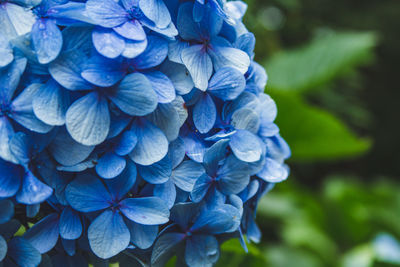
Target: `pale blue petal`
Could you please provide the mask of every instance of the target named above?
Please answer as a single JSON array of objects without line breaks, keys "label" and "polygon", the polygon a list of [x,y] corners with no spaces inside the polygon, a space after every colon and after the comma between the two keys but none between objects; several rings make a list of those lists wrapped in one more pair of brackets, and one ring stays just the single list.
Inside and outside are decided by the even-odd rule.
[{"label": "pale blue petal", "polygon": [[244,90],[246,85],[246,81],[243,74],[239,72],[239,71],[235,69],[230,67],[225,67],[227,68],[222,68],[217,71],[210,80],[209,85],[208,91],[217,97],[225,101],[230,100],[236,99]]},{"label": "pale blue petal", "polygon": [[65,123],[65,115],[70,103],[70,98],[68,92],[60,86],[53,80],[51,80],[39,88],[38,91],[32,101],[33,111],[37,118],[49,125],[53,125],[60,126]]},{"label": "pale blue petal", "polygon": [[140,70],[149,69],[157,66],[161,64],[166,58],[168,54],[168,42],[164,39],[160,37],[154,36],[148,36],[148,44],[146,50],[141,54],[137,57],[133,59],[133,64],[136,69]]},{"label": "pale blue petal", "polygon": [[193,160],[200,163],[203,162],[204,152],[205,154],[206,148],[206,147],[202,140],[201,140],[197,137],[193,135],[183,136],[185,147],[186,155]]},{"label": "pale blue petal", "polygon": [[110,28],[118,26],[122,24],[128,20],[128,15],[124,8],[117,3],[116,1],[112,0],[90,0],[86,2],[86,11],[88,16],[92,19],[98,24],[104,27]]},{"label": "pale blue petal", "polygon": [[185,161],[183,161],[178,167],[173,170],[171,178],[177,187],[187,192],[191,192],[193,189],[195,183],[198,178],[205,173],[205,171],[202,165],[196,162],[189,160]]},{"label": "pale blue petal", "polygon": [[194,85],[193,81],[189,73],[189,72],[184,65],[175,63],[171,61],[166,61],[161,67],[161,71],[166,75],[167,75],[176,91],[179,95],[183,95],[187,94],[193,89]]},{"label": "pale blue petal", "polygon": [[126,165],[126,161],[125,158],[113,153],[114,152],[108,152],[99,159],[95,168],[98,175],[103,178],[106,179],[110,179],[114,178],[120,174],[121,174],[123,170],[124,170]]},{"label": "pale blue petal", "polygon": [[168,10],[166,5],[165,5],[163,0],[140,0],[139,3],[140,8],[142,11],[146,16],[148,18],[155,23],[157,27],[162,28],[160,29],[165,28],[169,25],[171,21],[171,17]]},{"label": "pale blue petal", "polygon": [[174,86],[170,79],[166,75],[159,71],[153,71],[145,74],[151,83],[153,89],[154,89],[158,96],[158,102],[161,103],[169,103],[173,101],[176,97],[175,90]]},{"label": "pale blue petal", "polygon": [[154,111],[157,105],[157,95],[152,88],[151,84],[147,78],[142,74],[138,73],[134,73],[126,76],[119,85],[117,89],[113,93],[108,95],[111,100],[116,105],[124,112],[130,115],[135,116],[143,116],[148,114]]},{"label": "pale blue petal", "polygon": [[33,46],[36,52],[38,59],[39,63],[43,64],[47,64],[52,61],[57,57],[61,50],[63,42],[61,32],[56,24],[55,20],[51,19],[38,19],[32,28],[32,38]]},{"label": "pale blue petal", "polygon": [[230,141],[230,146],[233,152],[237,158],[243,161],[248,162],[256,162],[261,158],[262,152],[261,140],[257,136],[250,132],[245,130],[238,130],[235,134],[231,136]]},{"label": "pale blue petal", "polygon": [[144,225],[140,224],[127,220],[127,225],[130,232],[131,238],[131,242],[136,246],[141,249],[147,249],[151,247],[157,237],[158,233],[158,226],[156,225]]},{"label": "pale blue petal", "polygon": [[133,125],[132,129],[138,137],[138,142],[134,149],[130,154],[131,159],[135,162],[142,165],[150,165],[161,160],[163,158],[164,158],[168,151],[168,141],[166,137],[162,131],[151,123],[147,121],[141,121]]},{"label": "pale blue petal", "polygon": [[110,115],[107,100],[96,93],[90,93],[76,101],[71,105],[66,114],[66,127],[71,136],[78,142],[88,146],[100,144],[105,140],[108,134],[110,125]]},{"label": "pale blue petal", "polygon": [[168,155],[171,161],[172,167],[174,169],[182,162],[185,156],[185,145],[183,139],[180,137],[177,138],[177,139],[173,141],[169,144]]},{"label": "pale blue petal", "polygon": [[100,27],[96,27],[92,33],[92,38],[93,44],[97,51],[102,55],[109,58],[115,58],[122,54],[125,48],[125,42],[123,38],[117,34],[111,29],[104,28]]},{"label": "pale blue petal", "polygon": [[116,255],[125,249],[129,244],[130,238],[130,234],[128,228],[124,222],[122,217],[118,212],[114,212],[110,210],[106,210],[94,220],[91,224],[88,229],[88,237],[90,246],[94,254],[103,259],[106,259]]},{"label": "pale blue petal", "polygon": [[195,87],[203,91],[207,89],[209,80],[212,74],[213,69],[213,65],[212,61],[210,57],[202,45],[193,45],[184,49],[183,50],[181,56],[182,61],[188,70],[193,80]]},{"label": "pale blue petal", "polygon": [[213,181],[212,180],[207,174],[204,174],[198,178],[195,183],[192,192],[191,190],[190,198],[191,198],[193,202],[197,203],[201,201],[205,196],[209,190],[212,185]]},{"label": "pale blue petal", "polygon": [[137,171],[136,166],[131,160],[127,160],[127,163],[125,168],[123,172],[117,177],[113,179],[104,180],[105,184],[106,184],[108,189],[114,200],[119,200],[123,198],[131,189],[135,183],[136,181]]},{"label": "pale blue petal", "polygon": [[178,138],[179,133],[180,129],[180,120],[179,115],[175,108],[172,104],[159,104],[157,108],[154,112],[147,116],[148,121],[149,120],[160,129],[161,129],[166,136],[168,141],[172,141]]},{"label": "pale blue petal", "polygon": [[185,253],[185,259],[186,263],[190,266],[196,267],[211,266],[218,260],[219,256],[219,245],[217,240],[214,236],[208,235],[195,235],[187,239]]},{"label": "pale blue petal", "polygon": [[190,43],[179,40],[176,40],[169,42],[168,59],[174,63],[183,64],[181,57],[182,51],[184,48],[189,47],[189,44]]},{"label": "pale blue petal", "polygon": [[147,47],[148,43],[147,39],[146,39],[142,41],[133,41],[126,39],[125,42],[125,48],[123,52],[122,51],[122,56],[131,59],[136,57],[143,53]]},{"label": "pale blue petal", "polygon": [[260,122],[259,117],[253,110],[247,108],[243,108],[238,110],[233,113],[231,120],[231,125],[237,129],[242,130],[246,130],[254,134],[258,132],[260,126]]},{"label": "pale blue petal", "polygon": [[168,181],[162,184],[158,184],[154,186],[153,194],[161,199],[165,202],[169,209],[173,207],[176,199],[176,189],[173,181],[169,179]]},{"label": "pale blue petal", "polygon": [[0,99],[6,104],[10,104],[12,98],[13,98],[15,90],[16,90],[20,80],[20,78],[26,67],[27,63],[27,59],[23,57],[17,57],[11,64],[5,68],[0,68],[0,83],[2,86],[2,90],[0,90]]},{"label": "pale blue petal", "polygon": [[216,119],[217,113],[216,107],[213,100],[212,99],[208,94],[204,94],[199,100],[196,104],[193,110],[193,121],[198,131],[203,134],[209,132],[213,127],[215,123]]},{"label": "pale blue petal", "polygon": [[210,54],[214,68],[216,71],[224,67],[231,67],[236,69],[242,74],[246,73],[250,65],[250,59],[248,55],[244,52],[238,49],[230,47],[220,46],[219,42],[213,43],[213,49],[210,50]]},{"label": "pale blue petal", "polygon": [[161,198],[153,197],[145,197],[143,198],[128,198],[120,202],[121,207],[120,208],[121,212],[129,219],[137,223],[147,225],[157,225],[167,223],[169,220],[169,215],[170,215],[168,207]]},{"label": "pale blue petal", "polygon": [[2,26],[0,29],[0,34],[12,38],[23,35],[30,32],[34,23],[35,23],[36,19],[31,9],[25,8],[21,6],[8,2],[2,4],[2,8],[0,10],[0,19]]},{"label": "pale blue petal", "polygon": [[142,178],[148,182],[148,183],[155,184],[161,184],[167,182],[170,177],[172,172],[172,168],[171,163],[168,157],[164,157],[162,160],[149,166],[144,166],[138,165],[138,170]]},{"label": "pale blue petal", "polygon": [[264,180],[264,181],[272,183],[278,183],[283,181],[286,180],[289,174],[287,167],[286,167],[273,159],[269,158],[266,158],[266,160],[262,169],[258,174],[257,172],[257,176]]},{"label": "pale blue petal", "polygon": [[141,24],[138,20],[130,20],[119,26],[113,28],[113,30],[119,34],[120,35],[128,39],[136,41],[142,41],[146,39],[146,34]]},{"label": "pale blue petal", "polygon": [[14,135],[14,131],[12,126],[8,118],[4,116],[0,118],[0,158],[4,159],[4,160],[12,162],[17,163],[17,161],[10,151],[9,145],[9,141],[12,137]]}]

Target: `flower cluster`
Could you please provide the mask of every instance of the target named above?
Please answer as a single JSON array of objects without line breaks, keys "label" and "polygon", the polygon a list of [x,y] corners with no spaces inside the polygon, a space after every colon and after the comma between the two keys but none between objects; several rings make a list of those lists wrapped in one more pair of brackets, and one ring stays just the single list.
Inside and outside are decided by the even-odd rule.
[{"label": "flower cluster", "polygon": [[277,112],[275,102],[263,92],[268,78],[264,69],[253,60],[254,38],[241,21],[247,6],[240,1],[208,0],[183,1],[175,0],[99,0],[78,1],[58,0],[1,0],[0,8],[0,266],[38,266],[41,262],[55,266],[84,266],[112,261],[125,265],[161,266],[173,255],[177,255],[180,266],[211,266],[218,260],[220,243],[229,238],[239,238],[245,248],[244,236],[249,241],[258,242],[261,234],[254,220],[258,201],[274,184],[287,179],[288,169],[284,161],[291,153],[274,122]]}]

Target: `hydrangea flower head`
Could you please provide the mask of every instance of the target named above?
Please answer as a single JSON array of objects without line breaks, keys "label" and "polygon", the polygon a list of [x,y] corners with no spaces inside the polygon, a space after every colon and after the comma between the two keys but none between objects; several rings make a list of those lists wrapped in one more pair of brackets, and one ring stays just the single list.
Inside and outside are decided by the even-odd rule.
[{"label": "hydrangea flower head", "polygon": [[0,266],[37,266],[41,264],[80,266],[118,262],[123,265],[163,266],[174,255],[178,255],[178,266],[211,266],[218,261],[220,244],[228,238],[239,238],[245,250],[247,242],[260,242],[261,234],[255,222],[258,201],[275,185],[286,179],[290,171],[284,162],[290,155],[290,149],[280,135],[276,123],[277,108],[272,98],[263,92],[268,79],[264,69],[253,61],[255,38],[241,22],[247,5],[239,1],[209,0],[178,1],[174,0],[99,0],[78,1],[57,0],[7,0],[0,3]]}]

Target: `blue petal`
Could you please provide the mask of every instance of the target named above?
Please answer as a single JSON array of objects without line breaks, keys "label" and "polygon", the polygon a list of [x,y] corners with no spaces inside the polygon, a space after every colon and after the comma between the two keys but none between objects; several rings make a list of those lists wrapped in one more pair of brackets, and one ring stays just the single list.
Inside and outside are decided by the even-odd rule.
[{"label": "blue petal", "polygon": [[89,59],[85,64],[81,73],[81,76],[87,81],[97,86],[104,87],[109,87],[114,85],[123,78],[126,73],[122,67],[119,61],[106,58],[100,55],[96,54]]},{"label": "blue petal", "polygon": [[91,153],[94,149],[94,146],[86,146],[79,143],[72,139],[64,127],[62,130],[60,130],[52,142],[49,146],[49,150],[57,162],[65,166],[72,166],[77,164],[85,160]]},{"label": "blue petal", "polygon": [[161,64],[166,58],[168,54],[168,42],[164,39],[160,37],[154,36],[148,36],[148,45],[145,51],[137,57],[133,59],[132,63],[136,69],[140,70],[149,69],[157,66]]},{"label": "blue petal", "polygon": [[131,238],[131,242],[136,246],[141,249],[147,249],[151,247],[157,237],[158,233],[158,226],[156,225],[144,225],[133,222],[128,220],[127,223],[128,228],[130,232]]},{"label": "blue petal", "polygon": [[137,223],[147,225],[156,225],[163,224],[168,222],[170,213],[168,208],[164,201],[159,198],[155,197],[145,197],[143,198],[128,198],[120,202],[121,207],[120,208],[121,212],[129,219]]},{"label": "blue petal", "polygon": [[63,210],[60,217],[60,224],[59,226],[60,236],[65,239],[70,240],[76,239],[80,237],[82,233],[82,223],[78,213],[73,210],[69,207],[67,207],[63,209]]},{"label": "blue petal", "polygon": [[233,156],[229,156],[222,167],[218,171],[218,178],[219,190],[226,195],[235,194],[240,192],[248,186],[250,179],[250,172],[248,166],[242,162],[241,162]]},{"label": "blue petal", "polygon": [[174,184],[171,180],[169,180],[163,184],[159,184],[154,186],[154,188],[153,192],[154,196],[158,197],[163,200],[164,200],[168,207],[168,208],[172,208],[175,202],[176,198],[176,188]]},{"label": "blue petal", "polygon": [[283,181],[286,180],[289,174],[287,167],[286,167],[273,159],[267,157],[263,167],[261,171],[257,173],[257,176],[264,180],[264,181],[272,183],[278,183]]},{"label": "blue petal", "polygon": [[231,136],[230,141],[230,146],[233,152],[237,158],[243,161],[248,162],[254,162],[258,161],[261,157],[262,153],[262,148],[260,139],[257,136],[250,132],[245,130],[238,130],[235,134]]},{"label": "blue petal", "polygon": [[127,155],[131,152],[138,142],[136,134],[133,131],[129,130],[130,131],[125,131],[121,136],[119,140],[119,143],[114,148],[114,152],[118,155],[123,156]]},{"label": "blue petal", "polygon": [[123,52],[122,51],[122,56],[131,59],[136,57],[143,53],[147,47],[148,43],[148,40],[146,39],[142,41],[134,41],[127,39],[125,39],[125,48]]},{"label": "blue petal", "polygon": [[0,200],[0,224],[6,223],[7,222],[13,217],[14,213],[14,205],[12,201],[11,200],[3,199],[4,200]]},{"label": "blue petal", "polygon": [[213,65],[212,61],[210,57],[202,45],[193,45],[184,49],[183,50],[181,55],[182,61],[186,67],[189,71],[192,78],[195,86],[199,89],[203,91],[207,89],[209,80],[212,74],[213,69]]},{"label": "blue petal", "polygon": [[159,104],[157,109],[146,118],[149,120],[160,129],[163,131],[169,141],[175,140],[178,137],[181,125],[180,124],[180,120],[178,112],[172,104]]},{"label": "blue petal", "polygon": [[187,94],[193,89],[194,85],[193,81],[188,71],[184,65],[175,63],[171,61],[166,61],[161,67],[161,71],[170,79],[173,85],[173,86],[178,94],[183,95]]},{"label": "blue petal", "polygon": [[37,92],[37,91],[41,85],[39,84],[32,84],[25,88],[19,96],[13,100],[12,105],[12,109],[13,111],[11,117],[20,124],[26,128],[32,131],[40,133],[46,133],[50,131],[53,127],[44,123],[35,116],[32,105],[32,100]]},{"label": "blue petal", "polygon": [[40,64],[46,64],[50,62],[56,58],[60,52],[63,44],[61,32],[53,19],[40,19],[33,25],[31,34],[33,45],[35,50]]},{"label": "blue petal", "polygon": [[124,9],[116,2],[112,0],[90,0],[86,2],[86,11],[88,16],[92,19],[98,24],[104,27],[111,28],[120,25],[128,20],[128,15]]},{"label": "blue petal", "polygon": [[103,178],[105,179],[109,179],[114,178],[120,174],[121,174],[123,170],[124,170],[126,165],[126,161],[125,158],[115,154],[112,152],[108,152],[99,159],[95,168],[98,175]]},{"label": "blue petal", "polygon": [[67,129],[73,139],[82,144],[88,146],[100,144],[105,140],[108,134],[110,125],[110,116],[107,102],[105,98],[100,96],[96,93],[90,93],[76,101],[71,105],[66,114],[66,123]]},{"label": "blue petal", "polygon": [[104,28],[100,27],[96,27],[92,32],[92,36],[93,44],[97,51],[102,55],[109,58],[115,58],[122,54],[125,48],[125,43],[123,38],[117,34],[111,29]]},{"label": "blue petal", "polygon": [[139,3],[140,8],[145,15],[156,24],[157,27],[162,28],[160,29],[165,28],[169,25],[171,21],[171,17],[168,10],[166,5],[165,5],[163,0],[145,0],[147,1],[140,0]]},{"label": "blue petal", "polygon": [[[8,242],[8,255],[17,265],[22,266],[39,266],[39,265],[41,261],[41,256],[40,252],[31,245],[31,243],[23,238],[19,237],[15,237],[15,238]],[[26,264],[29,263],[29,265]]]},{"label": "blue petal", "polygon": [[236,99],[244,90],[246,85],[246,81],[243,74],[237,70],[233,68],[229,67],[225,67],[220,69],[214,74],[209,83],[208,91],[217,97],[225,101],[230,100]]},{"label": "blue petal", "polygon": [[182,162],[177,168],[173,170],[171,178],[177,187],[187,192],[191,192],[192,191],[196,181],[199,177],[205,173],[205,171],[202,165],[196,162],[189,160]]},{"label": "blue petal", "polygon": [[138,170],[142,178],[148,182],[152,184],[161,184],[167,182],[170,177],[172,172],[172,168],[171,163],[168,157],[164,157],[162,160],[149,166],[144,166],[138,165]]},{"label": "blue petal", "polygon": [[14,135],[14,131],[12,126],[8,118],[4,116],[0,118],[0,158],[4,159],[4,160],[16,163],[18,162],[12,154],[9,147],[9,141],[12,137]]},{"label": "blue petal", "polygon": [[114,200],[119,200],[123,198],[131,189],[135,183],[136,181],[137,171],[136,166],[131,160],[127,160],[127,164],[126,167],[122,173],[117,177],[113,179],[109,179],[104,181],[107,186],[108,189]]},{"label": "blue petal", "polygon": [[263,124],[272,122],[276,119],[277,115],[277,107],[274,100],[268,95],[265,94],[261,94],[260,97],[261,102],[260,105],[262,106],[261,117],[261,121]]},{"label": "blue petal", "polygon": [[205,266],[211,266],[218,260],[219,256],[219,245],[217,240],[215,237],[208,235],[195,235],[187,239],[185,253],[185,260],[188,266],[198,267]]},{"label": "blue petal", "polygon": [[178,203],[174,205],[174,206],[171,210],[171,216],[170,218],[171,222],[178,224],[181,228],[182,229],[188,229],[191,224],[193,224],[194,219],[198,216],[199,212],[199,205],[196,204],[191,202],[187,202],[183,203]]},{"label": "blue petal", "polygon": [[146,72],[146,77],[148,78],[151,83],[153,89],[154,89],[158,96],[158,102],[161,103],[169,103],[173,101],[176,97],[175,90],[174,86],[171,81],[166,75],[159,71],[155,71],[147,73]]},{"label": "blue petal", "polygon": [[193,202],[197,203],[201,201],[205,196],[209,190],[212,185],[213,181],[212,180],[207,174],[203,174],[203,175],[199,177],[196,181],[192,191],[191,190],[190,198],[191,198]]},{"label": "blue petal", "polygon": [[114,212],[110,210],[106,210],[94,220],[91,224],[88,229],[88,237],[90,246],[94,254],[103,259],[106,259],[116,255],[125,249],[129,244],[130,238],[130,234],[128,228],[124,222],[122,217],[118,212]]},{"label": "blue petal", "polygon": [[19,133],[14,134],[13,138],[11,139],[9,143],[11,152],[15,157],[20,164],[26,166],[29,162],[33,156],[33,153],[38,153],[35,151],[33,151],[33,140],[34,139],[22,132],[17,132]]},{"label": "blue petal", "polygon": [[240,216],[239,210],[232,206],[227,204],[223,204],[218,207],[218,209],[210,210],[206,210],[201,213],[194,224],[191,228],[191,231],[212,234],[218,234],[232,232],[236,230],[240,224],[241,217]]},{"label": "blue petal", "polygon": [[185,156],[185,145],[183,139],[180,137],[177,138],[177,139],[173,141],[169,144],[168,155],[171,161],[172,167],[174,169],[182,162]]},{"label": "blue petal", "polygon": [[132,130],[134,131],[138,138],[138,142],[134,149],[130,154],[131,159],[135,162],[142,165],[150,165],[159,161],[164,158],[168,151],[168,141],[163,132],[158,128],[151,123],[147,121],[140,121],[140,123],[133,126]]},{"label": "blue petal", "polygon": [[186,155],[193,160],[200,163],[203,162],[204,152],[205,154],[206,148],[206,147],[202,140],[201,140],[197,137],[194,135],[189,135],[183,137],[185,145]]},{"label": "blue petal", "polygon": [[113,30],[119,34],[120,35],[128,39],[136,41],[142,41],[146,39],[146,34],[142,26],[138,20],[130,20],[119,26],[113,28]]},{"label": "blue petal", "polygon": [[254,34],[249,32],[250,33],[246,33],[239,36],[235,42],[235,47],[247,53],[250,58],[251,58],[254,56],[254,52],[255,44],[256,40]]},{"label": "blue petal", "polygon": [[59,235],[59,221],[58,214],[52,213],[44,218],[38,222],[23,235],[24,238],[31,243],[31,245],[37,249],[41,254],[45,253],[49,251],[56,245]]},{"label": "blue petal", "polygon": [[152,88],[151,84],[147,78],[142,74],[138,73],[134,73],[126,76],[119,85],[117,89],[113,93],[109,95],[109,97],[113,103],[117,105],[122,111],[130,115],[135,116],[143,116],[148,114],[155,110],[157,103],[157,95]]},{"label": "blue petal", "polygon": [[49,64],[49,72],[53,78],[60,84],[64,87],[70,90],[85,90],[92,89],[93,86],[81,77],[81,73],[83,64],[88,61],[88,56],[79,50],[71,50],[61,54],[58,58]]},{"label": "blue petal", "polygon": [[19,188],[21,183],[21,179],[24,173],[24,169],[19,165],[16,165],[12,163],[4,161],[5,160],[0,159],[0,185],[1,183],[0,192],[0,197],[3,198],[11,197],[11,196],[15,195]]},{"label": "blue petal", "polygon": [[213,49],[210,50],[210,55],[212,59],[213,65],[215,70],[218,70],[224,67],[231,67],[236,69],[242,74],[246,73],[250,65],[250,59],[248,55],[244,52],[238,49],[230,47],[224,46],[222,44],[224,41],[217,39],[213,42]]},{"label": "blue petal", "polygon": [[26,215],[28,218],[32,218],[37,217],[35,216],[39,213],[40,209],[40,204],[35,204],[33,205],[27,205],[26,208]]},{"label": "blue petal", "polygon": [[4,259],[7,253],[7,243],[1,235],[0,236],[0,263]]},{"label": "blue petal", "polygon": [[152,251],[151,260],[151,264],[155,266],[163,266],[161,265],[156,265],[159,264],[166,263],[171,256],[171,254],[176,246],[186,238],[185,234],[179,233],[166,233],[161,236],[156,242]]},{"label": "blue petal", "polygon": [[193,121],[196,127],[199,132],[204,134],[210,131],[213,127],[215,123],[216,119],[217,112],[216,107],[213,100],[212,99],[209,95],[210,94],[204,94],[199,100],[196,104],[193,110]]},{"label": "blue petal", "polygon": [[10,104],[11,100],[18,85],[20,80],[20,78],[26,67],[27,59],[23,57],[17,57],[11,64],[5,68],[0,68],[0,84],[2,84],[2,90],[0,90],[0,99],[6,104]]},{"label": "blue petal", "polygon": [[7,3],[3,3],[2,7],[0,11],[0,16],[2,20],[2,26],[0,30],[0,34],[13,38],[30,32],[34,23],[36,19],[31,9],[27,8],[8,2]]},{"label": "blue petal", "polygon": [[237,129],[242,130],[246,130],[254,134],[258,132],[260,126],[260,122],[259,117],[253,110],[247,108],[243,108],[234,112],[231,119],[231,125]]},{"label": "blue petal", "polygon": [[65,192],[68,203],[75,209],[82,212],[89,212],[101,210],[109,207],[112,200],[110,195],[104,186],[97,177],[86,175],[85,176],[81,176],[72,181],[66,188]]},{"label": "blue petal", "polygon": [[52,195],[53,189],[40,181],[29,171],[28,171],[22,180],[22,185],[20,191],[17,193],[16,198],[17,202],[24,204],[36,204],[40,203],[44,201]]},{"label": "blue petal", "polygon": [[213,175],[215,175],[218,169],[219,165],[222,160],[226,158],[227,153],[227,149],[229,140],[224,139],[217,142],[206,151],[204,155],[204,166],[208,174]]},{"label": "blue petal", "polygon": [[180,5],[178,13],[177,22],[177,26],[179,33],[180,36],[185,40],[200,40],[200,30],[193,18],[193,4],[191,3],[184,3]]},{"label": "blue petal", "polygon": [[70,256],[74,256],[76,252],[76,244],[75,240],[73,240],[61,239],[61,243],[66,253]]},{"label": "blue petal", "polygon": [[14,59],[13,51],[10,46],[8,41],[5,37],[5,36],[0,35],[0,68],[3,68],[10,64]]},{"label": "blue petal", "polygon": [[32,101],[33,111],[37,118],[49,125],[55,125],[60,126],[65,123],[65,115],[70,103],[69,95],[67,91],[59,86],[54,80],[51,80],[39,88],[38,91]]}]

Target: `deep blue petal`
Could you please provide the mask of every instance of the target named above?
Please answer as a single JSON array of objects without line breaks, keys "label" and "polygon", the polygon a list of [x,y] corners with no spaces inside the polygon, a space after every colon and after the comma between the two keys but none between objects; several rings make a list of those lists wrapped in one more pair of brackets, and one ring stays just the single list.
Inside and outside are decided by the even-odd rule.
[{"label": "deep blue petal", "polygon": [[162,184],[158,184],[154,186],[154,188],[153,192],[154,196],[158,197],[164,201],[168,207],[168,208],[172,208],[175,202],[176,198],[176,189],[173,181],[172,180],[168,180],[168,181]]},{"label": "deep blue petal", "polygon": [[104,87],[109,87],[114,85],[123,78],[126,73],[124,69],[121,66],[120,62],[116,60],[109,59],[97,54],[96,54],[89,59],[89,60],[85,62],[84,66],[82,68],[81,76],[87,81],[97,86]]},{"label": "deep blue petal", "polygon": [[203,162],[204,152],[205,154],[206,148],[206,147],[202,140],[201,140],[196,136],[191,134],[187,136],[184,136],[183,138],[185,146],[186,155],[193,160],[197,162]]},{"label": "deep blue petal", "polygon": [[41,253],[45,253],[49,251],[56,245],[59,235],[59,219],[58,214],[52,213],[44,218],[38,222],[23,235],[26,240]]},{"label": "deep blue petal", "polygon": [[183,139],[180,137],[177,138],[177,139],[173,141],[169,144],[168,155],[171,161],[172,167],[174,169],[182,162],[185,156],[185,145]]},{"label": "deep blue petal", "polygon": [[184,3],[180,5],[178,13],[177,22],[177,26],[179,33],[179,34],[183,39],[188,40],[200,40],[200,30],[198,26],[194,20],[193,19],[193,4],[191,3]]},{"label": "deep blue petal", "polygon": [[206,174],[204,174],[198,178],[195,183],[190,195],[191,200],[196,203],[200,202],[205,196],[211,187],[212,185],[212,179]]},{"label": "deep blue petal", "polygon": [[105,180],[105,184],[106,184],[109,191],[113,197],[113,199],[118,200],[122,199],[131,189],[135,183],[136,179],[137,171],[136,166],[131,160],[127,160],[127,164],[123,172],[117,177],[113,179],[111,179]]},{"label": "deep blue petal", "polygon": [[245,189],[249,182],[250,178],[250,170],[248,166],[233,156],[229,156],[226,160],[223,166],[219,169],[217,173],[219,181],[218,182],[219,186],[219,190],[226,195],[235,194],[240,192]]},{"label": "deep blue petal", "polygon": [[27,205],[26,208],[26,216],[29,218],[33,218],[39,213],[40,209],[40,204],[34,204],[32,205]]},{"label": "deep blue petal", "polygon": [[173,208],[171,210],[171,215],[170,220],[175,223],[179,225],[182,229],[188,229],[190,225],[192,225],[193,224],[195,219],[199,212],[199,206],[196,204],[189,202],[185,202],[187,203],[179,203],[175,204]]},{"label": "deep blue petal", "polygon": [[70,207],[67,207],[63,209],[63,210],[60,217],[59,228],[60,235],[63,239],[72,240],[76,239],[80,237],[83,229],[81,220],[78,213],[75,211]]},{"label": "deep blue petal", "polygon": [[1,183],[0,192],[0,197],[3,198],[11,197],[11,196],[15,195],[18,190],[19,189],[24,172],[24,170],[20,165],[16,165],[12,163],[4,161],[5,160],[0,159],[0,185]]},{"label": "deep blue petal", "polygon": [[168,54],[168,42],[164,39],[160,37],[154,36],[148,36],[148,45],[145,51],[137,57],[132,60],[133,64],[136,69],[141,70],[149,69],[155,67],[159,65],[164,61]]},{"label": "deep blue petal", "polygon": [[124,132],[123,133],[120,138],[118,143],[114,148],[114,152],[119,155],[122,156],[124,156],[130,153],[136,145],[138,140],[136,135],[133,131],[129,130]]},{"label": "deep blue petal", "polygon": [[0,235],[0,262],[3,261],[3,260],[5,257],[6,256],[8,247],[7,248],[7,243],[4,238]]},{"label": "deep blue petal", "polygon": [[97,177],[86,175],[78,177],[74,180],[67,186],[65,190],[66,198],[69,204],[75,209],[82,212],[88,212],[101,210],[109,207],[112,200],[110,194],[103,185]]},{"label": "deep blue petal", "polygon": [[156,266],[156,264],[165,263],[167,262],[176,246],[185,239],[185,235],[181,233],[165,233],[167,234],[163,234],[160,238],[158,238],[153,248],[151,258],[151,264]]},{"label": "deep blue petal", "polygon": [[29,204],[29,205],[41,203],[51,196],[53,192],[53,189],[39,180],[29,171],[28,171],[22,180],[21,188],[17,194],[16,197],[17,202],[24,204]]},{"label": "deep blue petal", "polygon": [[157,237],[158,233],[158,226],[156,225],[144,225],[136,223],[132,221],[127,220],[127,225],[130,232],[131,238],[131,242],[136,246],[141,249],[147,249],[151,247]]},{"label": "deep blue petal", "polygon": [[[40,264],[41,260],[41,256],[40,252],[31,245],[31,243],[23,238],[19,237],[15,237],[15,238],[8,242],[8,255],[17,265],[22,266],[37,266]],[[29,263],[29,265],[26,264]]]},{"label": "deep blue petal", "polygon": [[225,101],[230,100],[236,99],[243,91],[245,89],[246,83],[245,79],[242,73],[235,69],[230,67],[225,67],[227,68],[222,68],[217,71],[210,80],[209,85],[208,91],[219,98]]},{"label": "deep blue petal", "polygon": [[207,266],[211,266],[218,260],[219,256],[219,245],[217,240],[214,236],[208,235],[195,235],[187,239],[186,244],[185,255],[185,259],[186,263],[190,266],[196,267]]},{"label": "deep blue petal", "polygon": [[14,205],[12,201],[5,199],[4,200],[0,200],[0,224],[6,223],[8,221],[13,217],[14,213]]},{"label": "deep blue petal", "polygon": [[219,166],[220,162],[226,157],[227,153],[227,149],[229,140],[225,139],[224,139],[217,142],[206,151],[204,155],[204,159],[203,163],[206,170],[209,175],[215,175]]},{"label": "deep blue petal", "polygon": [[147,225],[157,225],[167,223],[169,220],[169,215],[170,215],[168,207],[161,198],[153,197],[145,197],[143,198],[128,198],[120,202],[121,207],[120,208],[121,212],[129,219],[137,223]]},{"label": "deep blue petal", "polygon": [[110,210],[106,210],[94,220],[91,224],[88,229],[88,237],[90,246],[94,254],[103,259],[106,259],[116,255],[125,249],[129,244],[130,238],[130,234],[128,228],[124,222],[122,217],[118,212],[114,212]]}]

